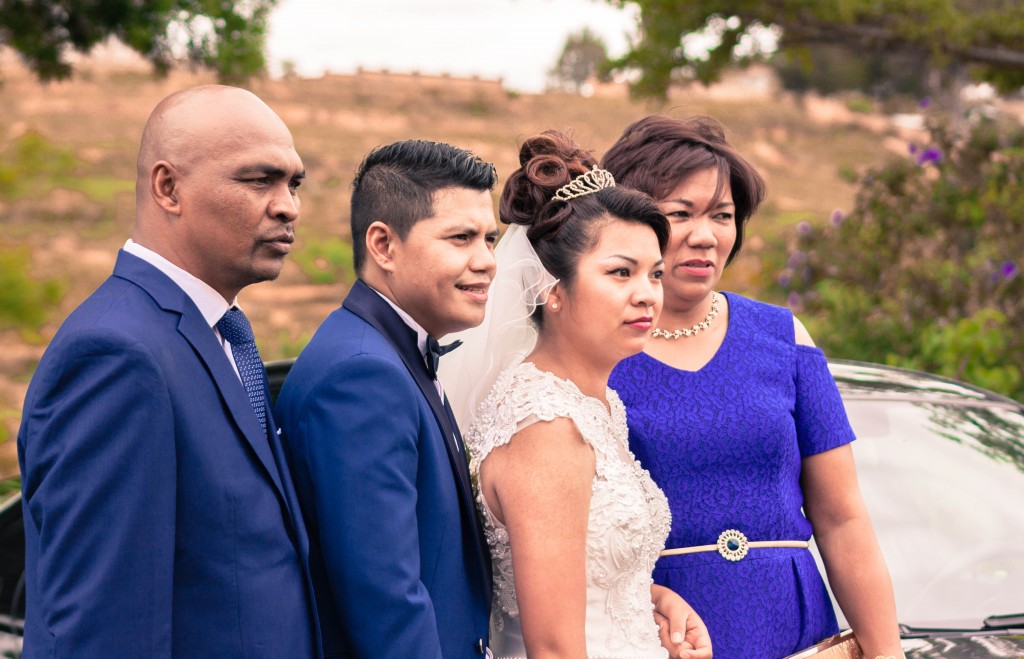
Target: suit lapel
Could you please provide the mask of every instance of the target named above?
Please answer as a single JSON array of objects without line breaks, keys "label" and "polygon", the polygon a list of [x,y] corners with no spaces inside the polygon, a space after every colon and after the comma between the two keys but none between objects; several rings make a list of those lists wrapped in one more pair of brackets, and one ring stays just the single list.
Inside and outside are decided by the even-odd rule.
[{"label": "suit lapel", "polygon": [[444,436],[452,464],[465,495],[473,501],[464,450],[452,417],[448,413],[427,370],[425,362],[416,345],[415,334],[380,296],[358,279],[342,305],[362,318],[381,333],[394,347],[430,406]]},{"label": "suit lapel", "polygon": [[301,550],[302,556],[308,556],[308,538],[300,512],[300,508],[281,440],[281,430],[277,427],[272,415],[272,407],[267,405],[267,419],[268,427],[267,431],[269,447],[281,481],[283,497]]},{"label": "suit lapel", "polygon": [[[479,518],[476,513],[475,500],[472,494],[472,486],[469,479],[468,466],[468,456],[461,456],[460,461],[465,471],[465,479],[470,497],[466,503],[468,507],[470,521],[477,550],[478,563],[481,574],[481,581],[484,591],[484,601],[490,603],[493,595],[492,590],[493,586],[492,569],[490,554]],[[465,452],[465,447],[459,427],[455,420],[455,416],[446,395],[443,404],[452,428],[455,439]]]},{"label": "suit lapel", "polygon": [[427,369],[425,362],[416,345],[415,333],[374,290],[358,279],[343,302],[344,307],[364,320],[384,336],[395,349],[430,406],[445,440],[448,456],[458,484],[461,498],[476,541],[478,555],[481,559],[481,568],[484,572],[483,586],[489,591],[491,582],[489,572],[490,558],[478,523],[464,446],[450,407],[442,401]]},{"label": "suit lapel", "polygon": [[236,424],[277,490],[280,497],[288,504],[267,436],[261,427],[242,384],[235,372],[214,333],[189,297],[176,284],[157,269],[141,259],[122,251],[119,255],[114,271],[115,275],[133,282],[147,291],[162,309],[180,315],[177,330],[192,347],[210,373]]},{"label": "suit lapel", "polygon": [[114,270],[114,275],[133,283],[147,292],[161,309],[179,316],[177,330],[191,346],[207,368],[235,423],[275,489],[284,509],[289,530],[301,558],[307,582],[310,606],[313,612],[314,636],[318,657],[322,654],[320,628],[308,563],[309,543],[299,506],[287,468],[287,464],[269,404],[267,408],[267,431],[262,429],[242,384],[214,333],[188,295],[169,278],[152,265],[122,250],[119,254]]},{"label": "suit lapel", "polygon": [[[283,498],[284,491],[273,455],[271,451],[268,436],[261,426],[242,384],[227,358],[222,347],[198,310],[193,308],[192,312],[183,313],[178,327],[179,331],[193,347],[209,370],[237,425],[273,482]],[[266,414],[270,418],[269,407]],[[269,429],[274,424],[268,424]]]}]

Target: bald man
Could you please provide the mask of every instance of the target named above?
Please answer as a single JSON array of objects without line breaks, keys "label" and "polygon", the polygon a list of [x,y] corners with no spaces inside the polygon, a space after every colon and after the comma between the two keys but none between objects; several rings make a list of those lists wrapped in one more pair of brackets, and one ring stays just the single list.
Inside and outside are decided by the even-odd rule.
[{"label": "bald man", "polygon": [[234,302],[244,286],[277,277],[292,243],[299,212],[298,188],[305,172],[286,125],[260,100],[244,89],[206,85],[176,93],[158,104],[144,128],[138,160],[135,225],[110,277],[69,316],[48,347],[29,386],[18,440],[26,529],[26,611],[24,657],[308,657],[320,654],[308,569],[308,543],[275,425],[267,409],[265,377],[246,319]]}]

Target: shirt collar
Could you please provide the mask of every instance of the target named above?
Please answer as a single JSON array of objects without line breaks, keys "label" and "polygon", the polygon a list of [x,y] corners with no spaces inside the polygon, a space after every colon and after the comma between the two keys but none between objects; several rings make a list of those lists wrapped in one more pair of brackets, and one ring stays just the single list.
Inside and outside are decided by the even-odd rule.
[{"label": "shirt collar", "polygon": [[407,326],[411,328],[416,333],[417,339],[417,346],[421,355],[426,355],[426,347],[428,334],[424,328],[420,325],[406,312],[399,307],[387,297],[375,289],[371,287],[370,288],[376,293],[386,302],[387,302]]},{"label": "shirt collar", "polygon": [[129,239],[124,246],[125,251],[149,263],[165,274],[186,293],[200,311],[208,325],[213,328],[230,307],[236,306],[237,299],[230,304],[216,291],[210,286],[190,273],[172,263],[157,253]]}]

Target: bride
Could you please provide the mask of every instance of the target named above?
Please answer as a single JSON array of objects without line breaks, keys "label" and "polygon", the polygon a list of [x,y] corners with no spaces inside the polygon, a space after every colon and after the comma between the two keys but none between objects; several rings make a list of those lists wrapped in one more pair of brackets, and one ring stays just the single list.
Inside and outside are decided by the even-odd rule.
[{"label": "bride", "polygon": [[662,252],[669,236],[669,225],[649,196],[615,186],[610,174],[595,167],[593,157],[559,132],[548,131],[525,141],[520,152],[521,168],[511,175],[501,195],[500,216],[510,227],[497,248],[498,274],[491,287],[487,323],[460,336],[466,344],[442,369],[446,391],[456,403],[470,457],[470,467],[492,559],[494,582],[490,646],[495,657],[578,657],[657,658],[671,657],[711,657],[710,641],[700,619],[690,611],[683,631],[659,632],[658,614],[686,604],[675,593],[652,583],[651,572],[670,528],[668,501],[628,450],[624,406],[606,383],[615,363],[642,350],[661,306]]}]

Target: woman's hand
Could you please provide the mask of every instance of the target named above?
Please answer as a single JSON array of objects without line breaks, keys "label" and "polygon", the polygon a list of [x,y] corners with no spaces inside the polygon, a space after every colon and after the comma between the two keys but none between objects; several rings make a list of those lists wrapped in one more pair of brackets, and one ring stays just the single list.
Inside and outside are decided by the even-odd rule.
[{"label": "woman's hand", "polygon": [[706,627],[696,611],[679,595],[666,587],[655,584],[651,588],[652,603],[655,605],[654,618],[659,628],[659,633],[663,646],[669,651],[671,659],[712,659],[711,640]]}]

